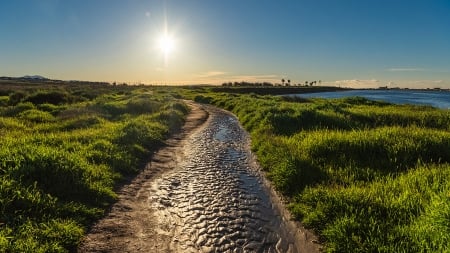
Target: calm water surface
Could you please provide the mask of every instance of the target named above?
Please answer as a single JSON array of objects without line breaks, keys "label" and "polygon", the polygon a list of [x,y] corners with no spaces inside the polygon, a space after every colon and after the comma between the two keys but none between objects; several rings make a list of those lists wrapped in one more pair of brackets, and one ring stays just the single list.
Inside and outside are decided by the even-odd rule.
[{"label": "calm water surface", "polygon": [[399,104],[407,104],[426,105],[430,105],[439,108],[446,109],[450,109],[450,91],[430,91],[408,90],[351,90],[349,91],[327,92],[323,92],[303,94],[298,94],[292,95],[307,98],[337,98],[350,97],[357,96],[364,97],[371,100],[379,100]]}]

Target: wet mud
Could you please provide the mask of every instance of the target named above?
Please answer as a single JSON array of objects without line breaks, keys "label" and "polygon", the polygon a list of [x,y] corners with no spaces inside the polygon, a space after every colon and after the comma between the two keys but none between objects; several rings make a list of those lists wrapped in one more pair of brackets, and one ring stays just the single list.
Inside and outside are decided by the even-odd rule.
[{"label": "wet mud", "polygon": [[155,172],[136,180],[135,185],[129,189],[124,189],[125,196],[112,208],[111,213],[94,227],[80,248],[79,252],[240,252],[319,252],[319,246],[313,242],[315,238],[312,234],[300,227],[298,223],[291,221],[280,200],[264,178],[250,150],[249,136],[242,128],[236,118],[228,112],[209,106],[201,106],[191,103],[199,115],[203,113],[202,124],[198,121],[196,126],[172,143],[172,150],[161,155],[156,155],[147,170]]}]

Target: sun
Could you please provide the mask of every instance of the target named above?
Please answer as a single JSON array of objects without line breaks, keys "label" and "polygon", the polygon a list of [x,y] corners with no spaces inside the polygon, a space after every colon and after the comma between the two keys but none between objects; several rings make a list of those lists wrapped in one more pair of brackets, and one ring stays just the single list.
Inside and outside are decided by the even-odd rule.
[{"label": "sun", "polygon": [[166,58],[174,51],[175,47],[175,41],[173,37],[167,34],[163,34],[159,39],[158,42],[158,46],[159,50],[163,53]]}]

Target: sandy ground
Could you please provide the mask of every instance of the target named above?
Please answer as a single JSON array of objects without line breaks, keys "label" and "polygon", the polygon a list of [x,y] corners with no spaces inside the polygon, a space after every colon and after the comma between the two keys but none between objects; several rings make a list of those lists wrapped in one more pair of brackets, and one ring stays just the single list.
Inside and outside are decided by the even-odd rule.
[{"label": "sandy ground", "polygon": [[78,252],[319,252],[320,247],[315,236],[301,227],[299,223],[292,221],[282,202],[260,171],[255,158],[250,152],[248,135],[242,129],[233,115],[227,112],[213,107],[187,102],[192,109],[181,132],[166,141],[167,145],[155,154],[142,172],[119,192],[119,198],[106,216],[93,226],[80,245]]}]

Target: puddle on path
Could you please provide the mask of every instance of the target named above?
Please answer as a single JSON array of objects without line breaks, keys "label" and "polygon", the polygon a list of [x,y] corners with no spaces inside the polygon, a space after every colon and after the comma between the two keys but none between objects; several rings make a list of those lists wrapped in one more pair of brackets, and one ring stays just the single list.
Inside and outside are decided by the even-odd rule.
[{"label": "puddle on path", "polygon": [[152,185],[149,202],[158,220],[159,226],[158,233],[171,236],[172,240],[167,242],[171,248],[178,252],[295,252],[292,245],[286,239],[286,235],[281,234],[283,223],[279,213],[272,205],[269,194],[260,177],[258,172],[253,168],[247,134],[240,126],[236,118],[220,110],[212,109],[209,120],[205,127],[194,133],[186,142],[184,149],[184,159],[178,162],[177,168],[161,175]]}]

